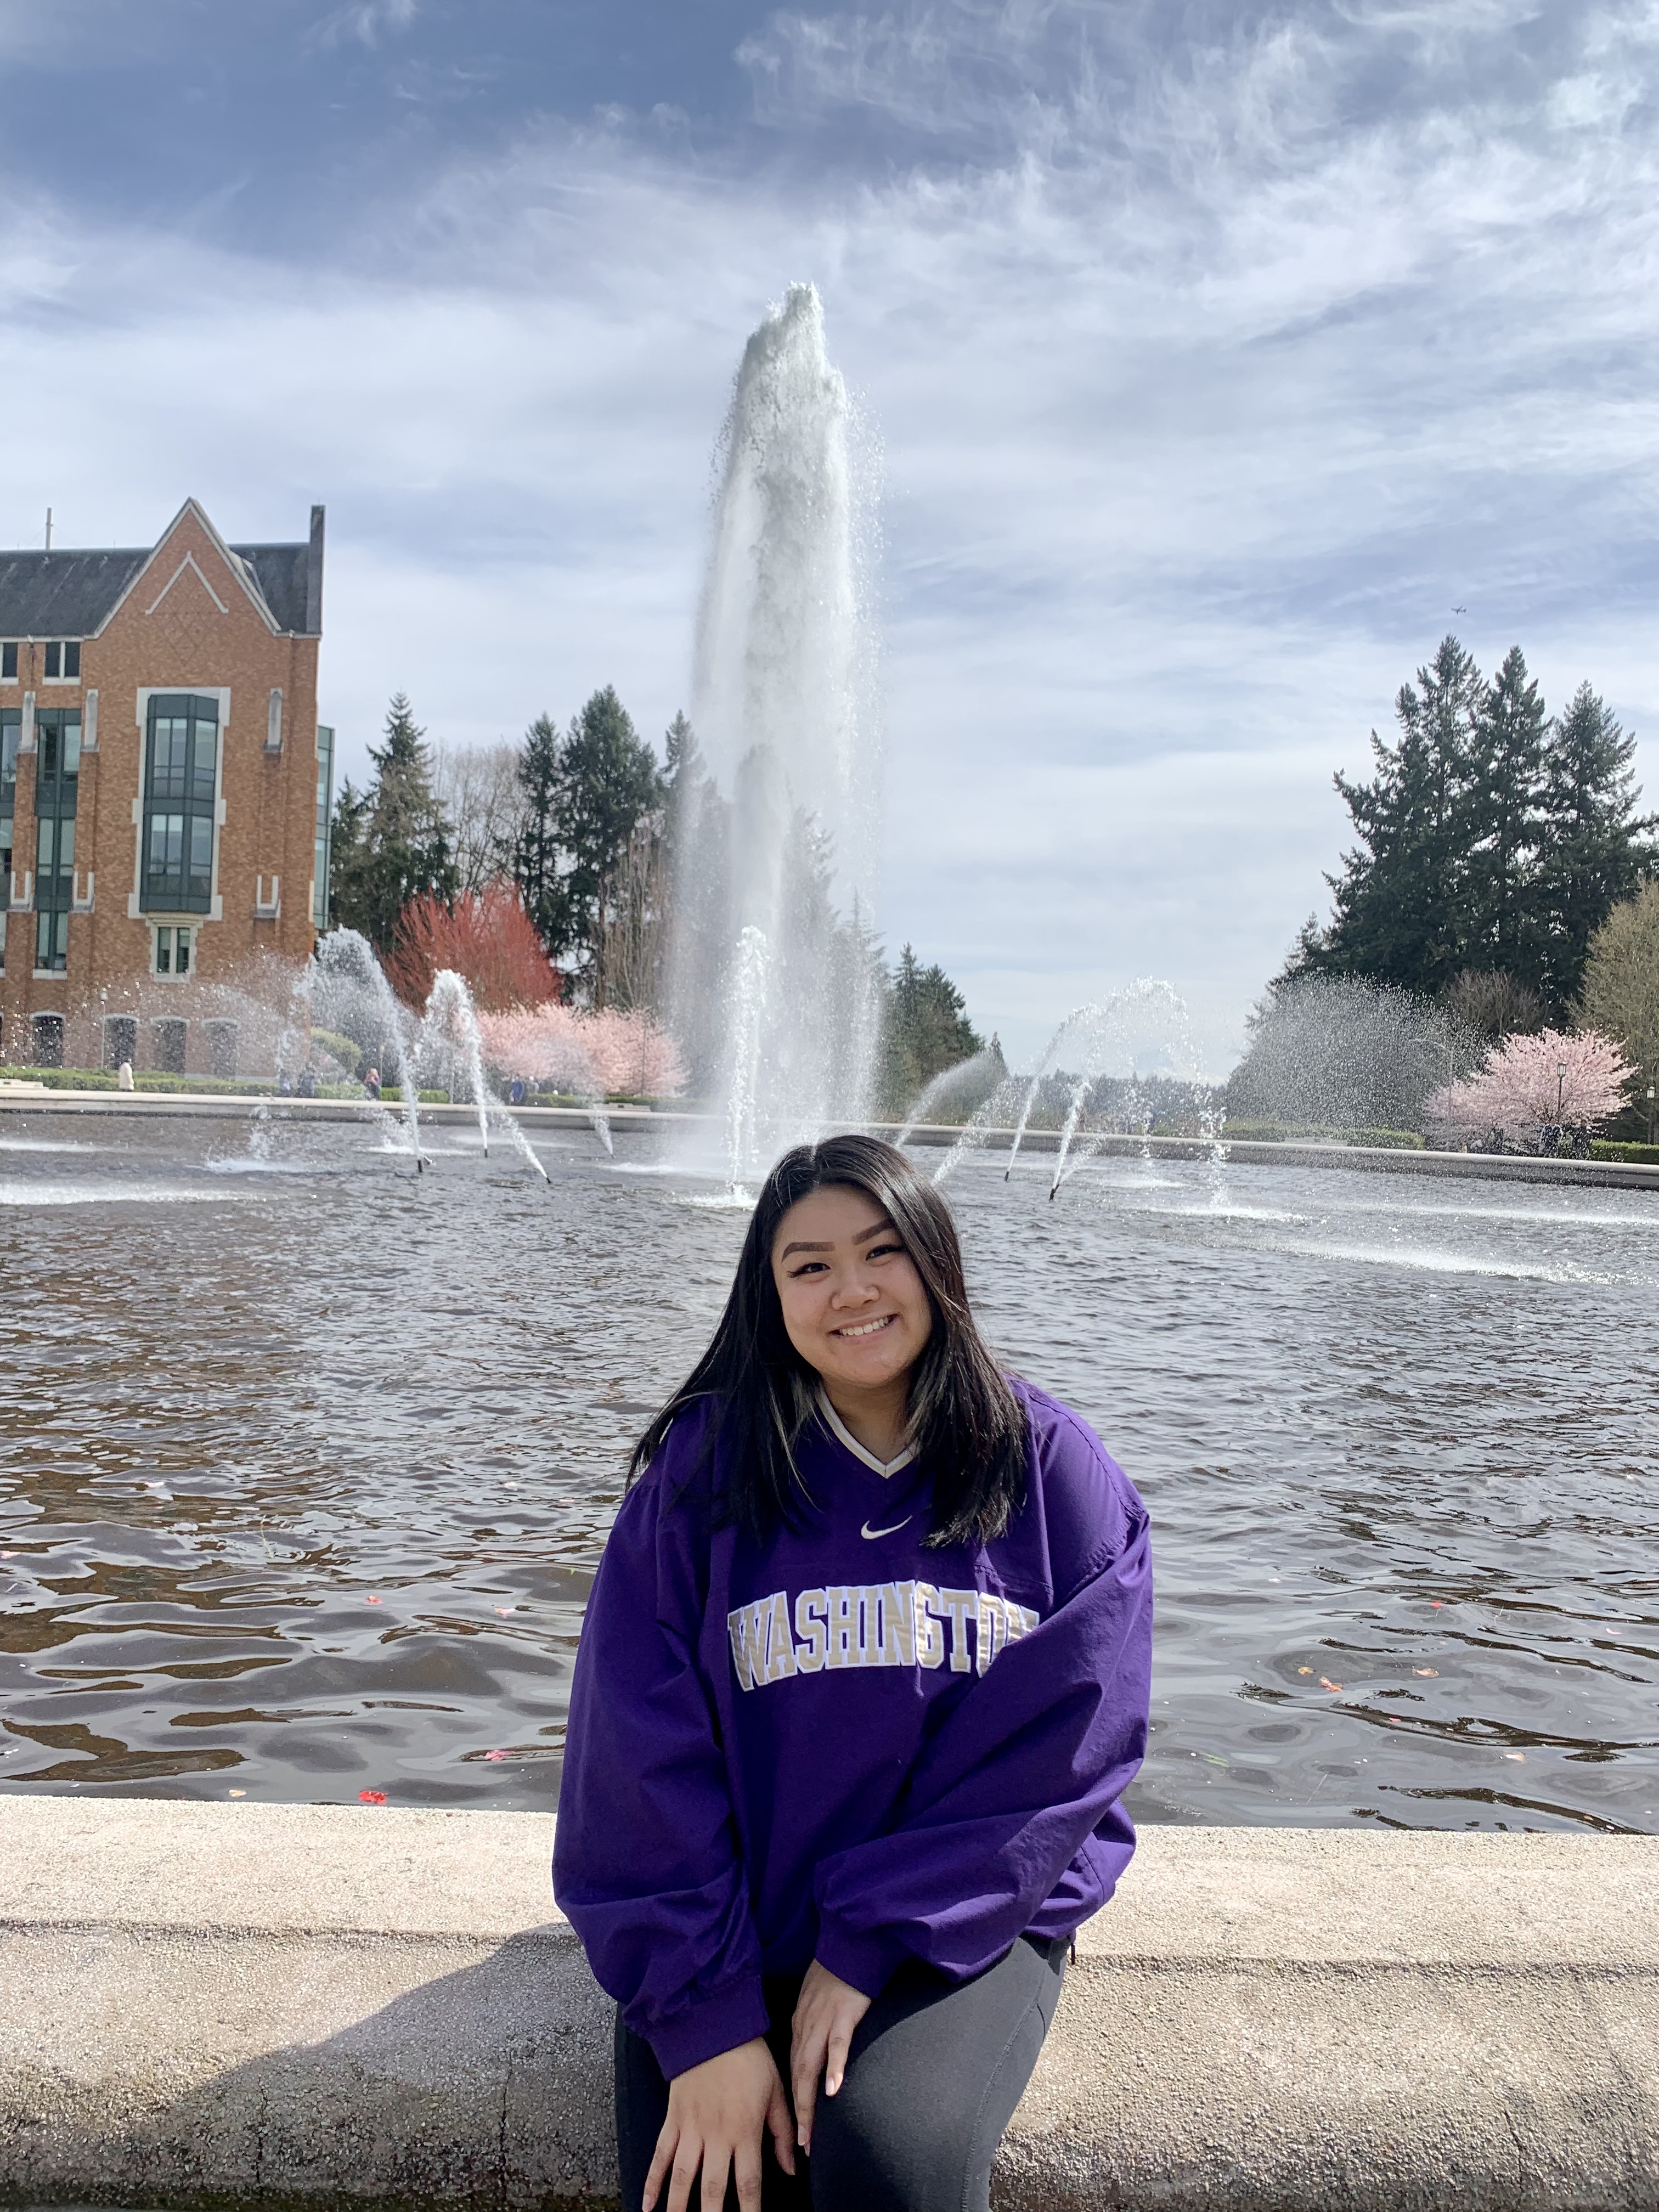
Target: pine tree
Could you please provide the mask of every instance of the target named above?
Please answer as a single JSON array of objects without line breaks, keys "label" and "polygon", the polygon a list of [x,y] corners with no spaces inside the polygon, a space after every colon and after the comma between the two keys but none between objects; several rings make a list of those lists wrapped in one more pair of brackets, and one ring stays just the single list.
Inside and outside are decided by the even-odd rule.
[{"label": "pine tree", "polygon": [[368,749],[374,775],[367,791],[360,794],[343,783],[336,811],[332,907],[337,922],[358,930],[384,955],[396,945],[399,920],[408,902],[424,893],[448,903],[459,887],[449,830],[434,793],[423,731],[414,723],[410,701],[399,691],[389,703],[384,744]]},{"label": "pine tree", "polygon": [[1468,932],[1467,966],[1506,971],[1522,983],[1536,990],[1542,983],[1546,946],[1534,895],[1543,818],[1543,760],[1547,715],[1536,682],[1528,679],[1523,653],[1515,646],[1482,697],[1475,718],[1468,786],[1463,814]]},{"label": "pine tree", "polygon": [[1636,745],[1588,683],[1582,684],[1565,712],[1551,723],[1545,741],[1541,798],[1542,834],[1537,872],[1538,921],[1543,940],[1543,986],[1553,1011],[1560,1012],[1578,996],[1591,942],[1614,908],[1634,896],[1644,872],[1654,866],[1656,855],[1646,838],[1656,821],[1634,814],[1639,791],[1630,769]]},{"label": "pine tree", "polygon": [[908,943],[904,945],[887,997],[885,1013],[885,1061],[884,1091],[892,1111],[902,1111],[925,1084],[941,1073],[981,1051],[983,1043],[967,1017],[963,996],[938,963],[923,969]]},{"label": "pine tree", "polygon": [[365,817],[369,805],[369,793],[356,790],[348,776],[344,778],[336,799],[330,834],[330,878],[329,921],[331,928],[349,926],[342,907],[342,886],[354,883]]},{"label": "pine tree", "polygon": [[544,711],[528,726],[515,770],[524,806],[510,865],[526,909],[551,959],[559,959],[571,941],[571,915],[559,867],[558,822],[563,778],[562,744],[556,724]]},{"label": "pine tree", "polygon": [[578,973],[591,985],[596,951],[605,924],[600,909],[603,885],[613,875],[641,817],[662,808],[668,793],[651,747],[641,739],[612,686],[593,693],[569,728],[562,749],[555,819],[561,862],[561,892],[568,907],[565,948],[578,952]]},{"label": "pine tree", "polygon": [[1435,992],[1462,969],[1468,920],[1461,864],[1475,719],[1482,692],[1480,672],[1455,636],[1446,636],[1431,663],[1401,690],[1395,706],[1400,736],[1392,745],[1370,733],[1376,774],[1370,782],[1352,781],[1339,772],[1333,781],[1349,810],[1360,842],[1329,882],[1335,911],[1328,928],[1304,927],[1287,963],[1285,975],[1318,971],[1371,975],[1410,989]]}]

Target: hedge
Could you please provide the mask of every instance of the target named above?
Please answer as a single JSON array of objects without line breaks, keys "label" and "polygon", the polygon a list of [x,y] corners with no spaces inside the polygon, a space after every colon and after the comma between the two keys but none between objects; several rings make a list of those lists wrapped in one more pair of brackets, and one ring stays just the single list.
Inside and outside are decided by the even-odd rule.
[{"label": "hedge", "polygon": [[1659,1145],[1592,1139],[1591,1158],[1631,1164],[1659,1166]]},{"label": "hedge", "polygon": [[[134,1074],[134,1091],[141,1092],[260,1098],[278,1096],[275,1081],[264,1079],[229,1079],[147,1071]],[[117,1075],[106,1070],[0,1066],[0,1081],[21,1081],[54,1090],[114,1091],[119,1088]],[[318,1097],[368,1103],[360,1085],[319,1085],[315,1094]],[[423,1089],[417,1092],[417,1103],[426,1104],[449,1103],[447,1091]],[[400,1087],[390,1085],[382,1091],[382,1100],[388,1103],[402,1103]]]},{"label": "hedge", "polygon": [[1418,1133],[1385,1128],[1356,1129],[1314,1125],[1292,1125],[1228,1120],[1218,1133],[1222,1141],[1276,1143],[1318,1143],[1391,1149],[1425,1149],[1425,1139]]}]

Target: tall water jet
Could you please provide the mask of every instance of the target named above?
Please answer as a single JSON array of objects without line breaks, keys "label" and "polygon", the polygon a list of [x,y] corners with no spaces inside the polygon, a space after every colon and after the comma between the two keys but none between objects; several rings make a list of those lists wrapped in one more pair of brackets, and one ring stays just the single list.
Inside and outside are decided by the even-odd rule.
[{"label": "tall water jet", "polygon": [[717,1105],[732,1140],[733,1184],[762,1155],[836,1120],[866,1117],[879,1041],[873,917],[878,858],[882,745],[868,586],[873,528],[872,474],[844,384],[826,356],[821,303],[812,286],[798,284],[769,313],[745,347],[720,448],[714,534],[698,617],[693,699],[698,770],[683,791],[669,996],[696,1090]]}]

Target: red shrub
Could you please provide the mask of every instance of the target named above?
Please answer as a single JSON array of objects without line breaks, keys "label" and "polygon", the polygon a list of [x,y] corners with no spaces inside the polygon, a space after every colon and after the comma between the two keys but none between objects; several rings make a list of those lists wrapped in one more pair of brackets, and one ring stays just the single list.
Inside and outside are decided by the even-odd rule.
[{"label": "red shrub", "polygon": [[395,947],[383,964],[394,989],[407,1005],[423,1009],[437,971],[449,969],[463,976],[478,1008],[495,1011],[557,1000],[562,982],[524,908],[515,886],[499,880],[478,894],[461,893],[452,909],[428,893],[418,896],[405,906],[399,919]]}]

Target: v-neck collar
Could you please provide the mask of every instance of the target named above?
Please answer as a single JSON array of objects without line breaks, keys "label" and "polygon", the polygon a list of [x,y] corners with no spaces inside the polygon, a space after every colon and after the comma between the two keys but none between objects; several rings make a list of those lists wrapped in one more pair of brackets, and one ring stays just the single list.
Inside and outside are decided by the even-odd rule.
[{"label": "v-neck collar", "polygon": [[831,1432],[839,1443],[865,1466],[884,1480],[888,1479],[913,1462],[917,1455],[915,1443],[908,1443],[899,1454],[890,1460],[884,1462],[865,1447],[854,1437],[836,1413],[821,1382],[817,1390],[818,1408]]}]

